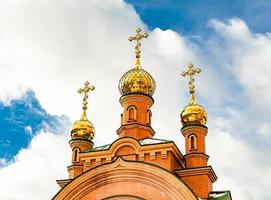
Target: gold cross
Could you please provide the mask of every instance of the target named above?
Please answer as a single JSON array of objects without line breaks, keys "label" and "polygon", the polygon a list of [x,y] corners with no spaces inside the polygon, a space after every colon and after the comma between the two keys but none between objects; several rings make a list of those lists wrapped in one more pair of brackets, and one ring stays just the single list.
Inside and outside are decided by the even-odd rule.
[{"label": "gold cross", "polygon": [[81,120],[87,120],[86,109],[87,111],[87,107],[88,101],[87,103],[88,95],[89,91],[90,93],[90,89],[92,92],[95,88],[94,86],[90,86],[88,81],[87,81],[84,83],[85,87],[83,88],[78,90],[78,93],[81,94],[83,93],[84,94],[83,103],[83,113],[81,117]]},{"label": "gold cross", "polygon": [[136,68],[139,68],[141,66],[140,63],[140,55],[141,51],[140,50],[141,44],[140,40],[144,38],[147,38],[148,37],[148,33],[141,34],[141,30],[142,29],[138,28],[136,30],[136,35],[134,36],[129,37],[128,40],[132,42],[133,41],[135,40],[136,42],[135,50],[136,56]]},{"label": "gold cross", "polygon": [[185,76],[189,76],[190,78],[189,82],[189,86],[191,97],[190,103],[191,105],[195,105],[196,104],[195,95],[195,88],[194,81],[195,83],[195,78],[194,78],[197,73],[198,75],[201,71],[201,69],[199,68],[194,68],[193,64],[189,64],[188,69],[187,71],[183,71],[181,75],[185,77]]}]

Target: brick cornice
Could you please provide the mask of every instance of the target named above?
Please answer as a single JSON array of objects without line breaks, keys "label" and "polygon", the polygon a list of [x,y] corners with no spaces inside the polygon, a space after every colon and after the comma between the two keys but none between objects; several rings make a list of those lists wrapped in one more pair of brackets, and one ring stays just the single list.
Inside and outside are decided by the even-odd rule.
[{"label": "brick cornice", "polygon": [[71,179],[65,179],[61,180],[56,180],[57,184],[62,188],[63,188],[69,183],[73,180]]},{"label": "brick cornice", "polygon": [[121,96],[119,100],[120,103],[122,104],[124,100],[128,99],[126,98],[130,99],[134,99],[139,100],[141,96],[141,98],[146,98],[151,100],[152,104],[154,103],[154,99],[150,96],[146,94],[140,93],[129,93],[131,94],[126,94]]},{"label": "brick cornice", "polygon": [[194,168],[186,169],[175,170],[175,172],[180,178],[190,176],[209,175],[208,176],[212,182],[213,184],[217,179],[217,177],[214,171],[211,166],[207,166],[207,167]]},{"label": "brick cornice", "polygon": [[203,128],[207,130],[208,130],[208,127],[204,125],[200,124],[188,124],[184,126],[181,128],[181,131],[185,131],[187,129],[199,127]]},{"label": "brick cornice", "polygon": [[185,157],[185,158],[193,156],[201,156],[206,157],[207,160],[209,157],[210,156],[204,153],[196,152],[191,152],[193,153],[189,153],[183,156]]},{"label": "brick cornice", "polygon": [[150,131],[151,135],[153,136],[155,135],[155,131],[153,130],[151,126],[148,126],[137,123],[132,123],[134,124],[129,124],[121,125],[121,127],[116,131],[118,135],[125,129],[129,129],[136,128],[142,129]]}]

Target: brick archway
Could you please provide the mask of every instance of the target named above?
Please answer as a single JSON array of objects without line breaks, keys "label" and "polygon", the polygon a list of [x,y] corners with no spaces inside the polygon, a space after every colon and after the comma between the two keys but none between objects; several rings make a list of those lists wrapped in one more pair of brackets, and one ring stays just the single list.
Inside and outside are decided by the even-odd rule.
[{"label": "brick archway", "polygon": [[147,163],[130,161],[126,161],[119,157],[116,161],[111,163],[102,165],[85,172],[63,188],[52,200],[86,200],[90,199],[101,200],[116,196],[127,196],[124,199],[128,199],[128,196],[135,196],[131,199],[139,198],[147,200],[157,199],[162,200],[196,200],[197,198],[194,194],[181,180],[171,173],[159,167]]}]

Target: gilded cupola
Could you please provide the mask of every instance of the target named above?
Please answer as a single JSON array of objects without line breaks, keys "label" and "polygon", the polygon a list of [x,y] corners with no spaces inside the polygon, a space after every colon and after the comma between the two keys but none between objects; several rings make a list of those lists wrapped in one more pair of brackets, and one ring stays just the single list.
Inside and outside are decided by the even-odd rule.
[{"label": "gilded cupola", "polygon": [[80,120],[74,122],[71,132],[71,138],[74,139],[80,139],[87,140],[91,141],[94,137],[95,133],[95,129],[93,125],[87,118],[87,106],[88,102],[87,101],[89,92],[94,90],[95,88],[94,86],[90,86],[88,81],[86,81],[85,84],[84,88],[78,90],[78,93],[83,94],[84,94],[83,103],[83,112],[81,117]]},{"label": "gilded cupola", "polygon": [[140,61],[140,55],[141,51],[140,50],[141,44],[140,40],[148,37],[148,33],[142,34],[141,33],[141,29],[137,28],[135,36],[131,36],[128,41],[136,41],[135,54],[136,52],[136,60],[135,67],[132,69],[126,72],[121,78],[119,82],[119,90],[121,94],[121,95],[132,94],[145,94],[151,96],[153,95],[156,87],[155,81],[153,78],[146,70],[142,69]]},{"label": "gilded cupola", "polygon": [[185,71],[182,72],[182,76],[189,76],[190,79],[189,84],[190,96],[191,94],[189,105],[185,107],[180,116],[181,117],[181,121],[183,125],[196,124],[200,124],[205,125],[207,122],[207,114],[203,107],[196,103],[195,96],[195,84],[194,86],[195,79],[194,77],[195,75],[200,73],[202,69],[198,68],[194,68],[193,64],[189,64],[188,69],[189,70]]}]

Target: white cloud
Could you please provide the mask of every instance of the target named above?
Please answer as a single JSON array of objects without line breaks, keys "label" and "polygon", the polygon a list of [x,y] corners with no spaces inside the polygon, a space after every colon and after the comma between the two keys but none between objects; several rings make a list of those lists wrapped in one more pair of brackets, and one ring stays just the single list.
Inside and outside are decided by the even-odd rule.
[{"label": "white cloud", "polygon": [[[0,80],[0,99],[8,103],[10,99],[21,97],[27,89],[32,89],[44,108],[51,114],[66,115],[74,120],[80,117],[81,98],[76,92],[86,79],[96,86],[96,90],[90,95],[89,118],[95,125],[97,132],[95,139],[96,145],[112,142],[117,136],[115,131],[119,126],[121,107],[118,101],[119,95],[116,85],[122,74],[134,65],[134,44],[130,44],[127,39],[137,26],[146,27],[132,7],[123,1],[104,0],[102,4],[98,1],[83,0],[79,3],[71,0],[61,1],[14,0],[0,2],[0,72],[2,76]],[[198,46],[187,38],[170,30],[163,31],[157,28],[150,32],[150,36],[142,45],[142,63],[145,69],[153,75],[157,83],[157,90],[154,96],[155,102],[153,109],[153,126],[157,133],[156,137],[173,139],[183,150],[183,139],[180,131],[179,114],[188,101],[187,80],[180,77],[181,71],[191,62],[204,69],[198,78],[196,88],[202,102],[206,102],[206,107],[211,116],[210,121],[210,156],[215,158],[210,163],[214,163],[222,181],[219,185],[221,189],[232,188],[239,200],[247,200],[245,194],[249,192],[247,183],[252,180],[245,172],[249,173],[255,168],[259,168],[267,173],[260,165],[264,158],[259,151],[252,150],[253,146],[240,136],[240,130],[253,137],[254,132],[267,138],[269,120],[262,117],[270,114],[262,114],[258,106],[270,111],[269,107],[264,106],[271,100],[271,89],[268,80],[270,76],[270,59],[268,59],[271,43],[270,34],[253,34],[244,22],[238,19],[233,19],[225,23],[217,20],[210,21],[210,27],[216,31],[206,40],[202,41],[203,46]],[[41,133],[33,139],[29,148],[20,152],[15,163],[6,167],[0,171],[0,178],[6,189],[1,195],[15,195],[8,188],[13,182],[11,178],[15,175],[22,176],[18,183],[20,198],[15,196],[4,196],[3,199],[49,199],[58,189],[52,180],[66,177],[66,159],[62,158],[63,149],[67,149],[68,139],[62,136],[55,136],[49,133]],[[263,189],[268,189],[268,179],[260,180],[259,174],[255,173],[258,186],[253,195],[264,198]],[[255,128],[261,127],[258,132],[252,129],[244,129],[248,126]],[[37,193],[33,194],[28,191],[34,186]],[[214,146],[218,141],[223,141],[222,146]],[[237,152],[240,158],[230,157]],[[52,171],[46,172],[48,165]],[[250,166],[243,171],[245,165]],[[230,107],[227,103],[237,106]]]},{"label": "white cloud", "polygon": [[271,160],[266,157],[267,155],[263,152],[261,148],[254,148],[245,143],[245,141],[236,139],[232,136],[233,132],[228,132],[230,128],[227,125],[231,122],[227,119],[221,118],[219,119],[213,119],[211,123],[209,123],[209,133],[207,136],[207,150],[210,157],[209,163],[211,163],[218,177],[218,181],[214,185],[214,190],[231,190],[234,199],[240,199],[249,200],[258,199],[260,197],[267,200],[269,197],[266,191],[270,191],[271,189],[270,170]]},{"label": "white cloud", "polygon": [[246,100],[251,100],[251,103],[255,104],[265,110],[268,109],[271,111],[270,107],[266,106],[271,100],[271,86],[270,82],[271,70],[271,62],[270,58],[271,46],[271,33],[261,34],[257,34],[250,31],[245,22],[239,19],[231,19],[226,23],[216,20],[212,20],[209,25],[216,30],[218,36],[222,38],[219,42],[213,43],[213,47],[218,51],[221,56],[224,55],[226,60],[225,62],[221,62],[221,65],[231,71],[232,75],[238,80],[242,87],[246,90],[248,99]]},{"label": "white cloud", "polygon": [[55,195],[59,188],[55,180],[57,179],[61,179],[68,176],[67,173],[66,168],[70,163],[70,149],[68,143],[68,139],[67,135],[56,135],[52,133],[42,131],[33,138],[28,149],[22,149],[15,158],[15,162],[1,169],[0,170],[0,199],[11,200],[21,200],[25,199],[34,200],[38,199],[40,200],[51,199]]},{"label": "white cloud", "polygon": [[266,122],[262,124],[261,124],[258,131],[259,134],[262,135],[263,138],[270,141],[271,137],[271,124]]},{"label": "white cloud", "polygon": [[30,135],[31,137],[33,133],[32,128],[31,126],[26,126],[24,129],[26,133]]}]

